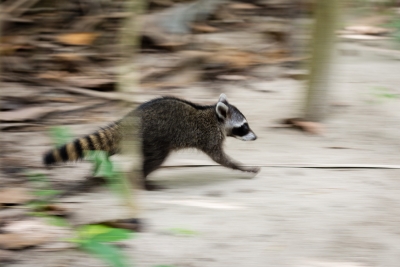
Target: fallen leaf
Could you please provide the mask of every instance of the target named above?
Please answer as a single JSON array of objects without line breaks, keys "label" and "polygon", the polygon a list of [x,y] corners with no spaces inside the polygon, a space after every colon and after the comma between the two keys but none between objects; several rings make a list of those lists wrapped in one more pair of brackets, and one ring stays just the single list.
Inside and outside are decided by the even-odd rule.
[{"label": "fallen leaf", "polygon": [[69,213],[67,209],[58,205],[54,204],[52,204],[44,206],[37,210],[45,213],[48,215],[59,216],[67,216]]},{"label": "fallen leaf", "polygon": [[227,69],[243,69],[256,64],[260,62],[259,56],[254,53],[232,49],[231,50],[227,49],[227,50],[216,51],[216,52],[209,56],[208,61],[212,64],[220,64],[224,65]]},{"label": "fallen leaf", "polygon": [[249,3],[233,3],[229,5],[229,8],[240,10],[251,10],[257,9],[261,8],[257,6]]},{"label": "fallen leaf", "polygon": [[7,249],[20,249],[40,245],[49,242],[58,242],[62,240],[71,236],[71,230],[67,228],[63,227],[56,226],[45,223],[45,218],[34,218],[30,219],[22,220],[12,222],[3,227],[3,234],[0,234],[0,248]]},{"label": "fallen leaf", "polygon": [[322,126],[321,124],[315,122],[307,121],[298,121],[294,124],[299,127],[304,131],[314,134],[318,134],[316,135],[322,134],[323,131]]},{"label": "fallen leaf", "polygon": [[71,62],[79,62],[84,61],[85,58],[81,55],[77,53],[57,53],[59,54],[54,54],[53,57],[60,60]]},{"label": "fallen leaf", "polygon": [[33,195],[30,195],[29,190],[26,188],[6,188],[0,191],[0,205],[4,206],[9,205],[16,205],[25,203],[33,199]]},{"label": "fallen leaf", "polygon": [[308,70],[298,70],[293,69],[286,71],[283,75],[283,77],[292,78],[290,79],[299,80],[304,80],[308,79],[309,75],[309,74]]},{"label": "fallen leaf", "polygon": [[287,119],[282,123],[291,125],[304,131],[313,134],[319,135],[323,133],[323,128],[322,124],[316,122],[308,121],[303,120],[305,119],[294,118],[290,118],[292,119]]},{"label": "fallen leaf", "polygon": [[57,41],[64,44],[73,45],[89,45],[93,43],[94,41],[99,35],[98,33],[88,32],[85,32],[81,33],[71,33],[58,35],[56,38],[56,42]]},{"label": "fallen leaf", "polygon": [[143,230],[143,223],[141,220],[134,218],[131,219],[117,220],[116,221],[102,222],[102,224],[115,228],[118,228],[130,230],[137,232],[139,232]]},{"label": "fallen leaf", "polygon": [[209,25],[203,24],[193,24],[192,23],[191,28],[195,33],[208,33],[217,32],[218,30],[218,28]]},{"label": "fallen leaf", "polygon": [[46,71],[48,72],[38,74],[37,77],[41,79],[58,80],[60,80],[65,77],[68,76],[68,72],[62,71]]},{"label": "fallen leaf", "polygon": [[36,235],[28,235],[24,233],[23,234],[15,233],[8,233],[6,234],[0,234],[0,248],[4,249],[8,249],[12,250],[16,249],[20,249],[28,247],[36,246],[44,243],[48,241],[48,237],[44,236]]},{"label": "fallen leaf", "polygon": [[21,46],[16,45],[8,44],[1,44],[0,47],[0,55],[11,55]]},{"label": "fallen leaf", "polygon": [[219,78],[217,79],[232,81],[237,81],[246,80],[247,78],[246,76],[238,75],[220,75],[216,77]]}]

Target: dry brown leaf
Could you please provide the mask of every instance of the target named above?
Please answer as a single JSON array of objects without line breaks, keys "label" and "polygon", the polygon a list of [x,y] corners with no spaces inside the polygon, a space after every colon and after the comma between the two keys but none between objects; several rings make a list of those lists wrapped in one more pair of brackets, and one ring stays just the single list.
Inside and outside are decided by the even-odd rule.
[{"label": "dry brown leaf", "polygon": [[118,220],[106,222],[102,222],[102,224],[115,228],[127,229],[130,230],[134,231],[139,232],[143,230],[143,224],[139,219],[133,218],[132,219]]},{"label": "dry brown leaf", "polygon": [[49,72],[42,73],[37,75],[38,78],[43,79],[56,80],[60,80],[68,75],[68,72],[62,71],[47,71]]},{"label": "dry brown leaf", "polygon": [[98,33],[90,32],[83,32],[81,33],[71,33],[58,35],[56,38],[56,42],[57,41],[64,44],[73,45],[88,45],[92,44],[99,35]]},{"label": "dry brown leaf", "polygon": [[21,121],[30,121],[35,120],[42,117],[46,115],[54,110],[54,108],[48,107],[38,106],[40,107],[35,107],[25,108],[13,111],[8,111],[0,112],[0,121],[12,122]]},{"label": "dry brown leaf", "polygon": [[191,27],[192,31],[196,33],[210,33],[217,32],[219,29],[215,27],[209,25],[203,24],[192,24]]},{"label": "dry brown leaf", "polygon": [[268,60],[278,60],[286,57],[290,54],[288,50],[283,48],[278,48],[280,49],[272,49],[265,53],[266,58],[268,58]]},{"label": "dry brown leaf", "polygon": [[1,44],[0,47],[0,55],[11,55],[21,46],[16,45],[8,44]]},{"label": "dry brown leaf", "polygon": [[2,190],[0,190],[0,205],[4,206],[7,205],[11,205],[22,204],[27,202],[33,199],[33,195],[30,195],[29,190],[26,188],[6,188]]},{"label": "dry brown leaf", "polygon": [[7,249],[20,249],[28,247],[40,245],[49,242],[56,242],[64,239],[72,235],[71,230],[64,227],[60,227],[52,225],[47,224],[43,219],[37,218],[33,218],[31,219],[13,221],[2,228],[5,234],[0,234],[0,248]]},{"label": "dry brown leaf", "polygon": [[261,8],[257,6],[249,3],[233,3],[229,5],[229,9],[230,8],[238,10],[252,10]]},{"label": "dry brown leaf", "polygon": [[319,135],[323,133],[323,125],[319,123],[310,121],[305,121],[304,119],[296,118],[290,118],[292,119],[288,119],[284,120],[284,124],[288,124],[300,129],[306,132],[313,134]]},{"label": "dry brown leaf", "polygon": [[52,205],[47,205],[35,211],[39,211],[44,212],[49,215],[58,216],[67,216],[69,213],[67,209],[58,205],[54,204],[50,204]]},{"label": "dry brown leaf", "polygon": [[212,62],[218,64],[222,64],[226,65],[227,68],[236,69],[243,69],[256,64],[260,62],[259,56],[256,55],[256,54],[244,51],[234,50],[224,50],[222,51],[217,51],[207,59],[209,60],[207,61]]},{"label": "dry brown leaf", "polygon": [[54,54],[53,57],[60,60],[71,62],[79,62],[84,61],[85,58],[81,55],[76,53],[57,53],[59,54]]},{"label": "dry brown leaf", "polygon": [[293,125],[300,127],[303,131],[310,132],[308,133],[319,135],[323,133],[323,128],[321,124],[316,122],[306,121],[298,121]]},{"label": "dry brown leaf", "polygon": [[5,249],[20,249],[28,247],[35,246],[42,244],[48,241],[50,239],[49,238],[45,236],[36,235],[28,235],[25,233],[20,234],[18,233],[8,233],[6,234],[0,234],[0,248]]},{"label": "dry brown leaf", "polygon": [[293,70],[289,70],[284,73],[283,76],[286,77],[297,80],[304,80],[308,79],[309,75],[309,72],[306,70],[299,70],[291,69]]},{"label": "dry brown leaf", "polygon": [[223,80],[233,81],[237,81],[246,80],[247,78],[246,76],[238,75],[218,75],[217,78]]}]

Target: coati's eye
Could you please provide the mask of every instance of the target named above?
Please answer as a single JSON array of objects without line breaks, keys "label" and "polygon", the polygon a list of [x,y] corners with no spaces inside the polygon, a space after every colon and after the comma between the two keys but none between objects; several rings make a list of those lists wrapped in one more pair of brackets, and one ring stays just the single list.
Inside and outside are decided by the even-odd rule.
[{"label": "coati's eye", "polygon": [[249,128],[248,123],[245,123],[239,127],[236,127],[232,129],[232,134],[236,136],[243,136],[247,134],[248,134],[249,130]]}]

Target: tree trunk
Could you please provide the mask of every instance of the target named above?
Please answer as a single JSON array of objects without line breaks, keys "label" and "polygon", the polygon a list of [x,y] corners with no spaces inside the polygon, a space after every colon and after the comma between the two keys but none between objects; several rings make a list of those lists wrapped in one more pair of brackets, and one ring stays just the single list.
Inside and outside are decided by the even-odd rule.
[{"label": "tree trunk", "polygon": [[304,119],[308,121],[313,121],[317,122],[321,121],[326,117],[328,104],[327,103],[329,90],[331,85],[330,78],[331,59],[334,50],[335,36],[335,31],[337,22],[339,6],[339,0],[328,1],[323,0],[315,2],[316,16],[313,33],[312,53],[312,57],[310,65],[310,73]]},{"label": "tree trunk", "polygon": [[[138,49],[139,41],[139,31],[140,27],[139,22],[139,15],[143,14],[145,2],[144,0],[130,0],[126,3],[128,12],[132,14],[129,18],[127,18],[121,30],[120,43],[121,61],[119,66],[120,70],[117,87],[119,91],[134,94],[137,90],[139,86],[138,75],[138,69],[133,60]],[[121,130],[123,135],[121,147],[121,153],[128,157],[127,165],[129,166],[129,171],[125,170],[122,174],[123,192],[126,205],[130,208],[131,212],[132,218],[138,218],[138,208],[137,201],[133,201],[134,190],[132,190],[137,181],[140,179],[141,171],[141,155],[140,150],[141,140],[139,139],[138,128],[138,118],[132,117],[128,117],[121,126]],[[132,109],[136,108],[132,105]]]}]

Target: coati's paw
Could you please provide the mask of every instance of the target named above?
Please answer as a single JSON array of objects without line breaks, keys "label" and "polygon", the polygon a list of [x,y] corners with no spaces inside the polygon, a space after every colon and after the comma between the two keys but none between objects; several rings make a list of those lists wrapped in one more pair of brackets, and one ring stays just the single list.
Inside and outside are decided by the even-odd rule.
[{"label": "coati's paw", "polygon": [[247,172],[256,173],[254,174],[260,173],[258,172],[262,169],[259,167],[247,167],[243,169],[243,171]]},{"label": "coati's paw", "polygon": [[166,189],[166,188],[151,182],[146,181],[144,184],[144,189],[148,191],[154,191]]}]

